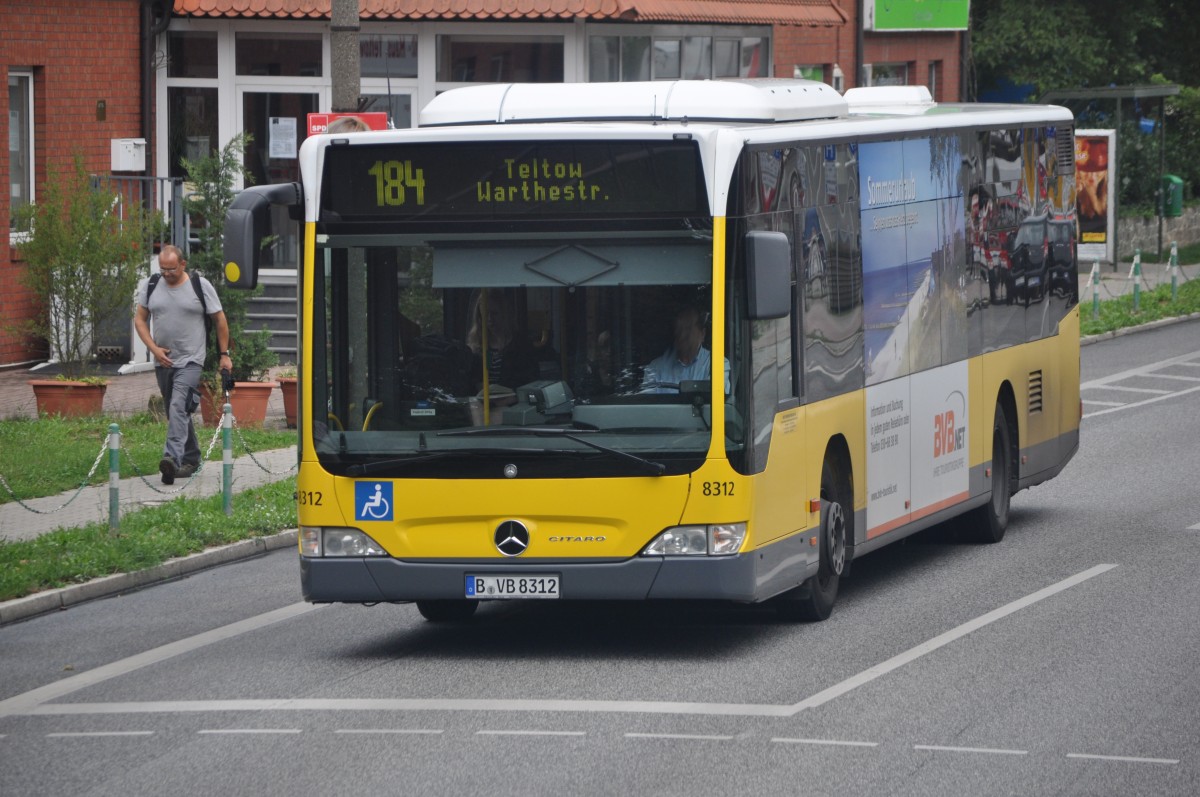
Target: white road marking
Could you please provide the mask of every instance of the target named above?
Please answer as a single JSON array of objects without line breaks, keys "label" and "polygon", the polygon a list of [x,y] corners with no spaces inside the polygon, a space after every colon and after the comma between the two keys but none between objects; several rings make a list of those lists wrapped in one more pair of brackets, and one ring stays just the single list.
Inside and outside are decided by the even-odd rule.
[{"label": "white road marking", "polygon": [[919,750],[942,752],[952,752],[973,753],[1007,755],[1027,755],[1029,751],[1025,750],[968,747],[949,746],[927,745],[914,745],[914,749]]},{"label": "white road marking", "polygon": [[1188,527],[1187,526],[1188,530],[1200,530],[1200,523],[1198,523]]},{"label": "white road marking", "polygon": [[1155,373],[1151,374],[1147,374],[1148,377],[1158,378],[1189,382],[1200,382],[1200,377],[1196,377],[1192,376],[1160,373]]},{"label": "white road marking", "polygon": [[44,703],[96,684],[236,636],[305,614],[322,607],[301,602],[180,640],[55,682],[0,702],[0,717],[26,714]]},{"label": "white road marking", "polygon": [[891,658],[793,705],[793,713],[820,706],[981,628],[1038,602],[1075,586],[1115,568],[1116,564],[1101,564],[1019,599],[948,631],[911,649]]},{"label": "white road marking", "polygon": [[1125,406],[1127,402],[1119,402],[1103,401],[1087,399],[1082,399],[1084,404],[1094,404],[1104,406],[1111,406],[1116,407]]},{"label": "white road marking", "polygon": [[1157,370],[1174,365],[1187,365],[1200,364],[1200,351],[1148,364],[1081,383],[1081,389],[1085,389],[1109,384],[1133,377],[1146,376]]},{"label": "white road marking", "polygon": [[770,740],[772,743],[830,746],[868,747],[872,748],[878,746],[878,742],[872,742],[841,740],[813,739],[799,738],[789,738],[777,737]]},{"label": "white road marking", "polygon": [[302,729],[293,728],[289,729],[264,729],[248,728],[238,729],[201,729],[197,733],[203,735],[247,735],[270,734],[279,734],[290,735],[302,733]]},{"label": "white road marking", "polygon": [[640,733],[630,732],[624,734],[625,738],[654,739],[685,740],[712,741],[729,741],[734,739],[734,736],[720,735],[671,734],[669,733]]},{"label": "white road marking", "polygon": [[1115,568],[1116,564],[1101,564],[1037,591],[965,623],[792,705],[724,703],[550,699],[322,699],[241,699],[192,701],[184,700],[110,703],[54,703],[46,702],[91,685],[192,650],[314,610],[309,604],[297,604],[168,645],[60,681],[0,702],[0,717],[14,715],[79,715],[253,711],[483,711],[612,713],[787,717],[827,703],[986,626]]},{"label": "white road marking", "polygon": [[345,734],[349,735],[354,734],[370,735],[375,734],[385,735],[389,734],[404,735],[435,735],[444,733],[443,729],[338,729],[333,732],[336,734]]},{"label": "white road marking", "polygon": [[1082,417],[1087,418],[1110,413],[1139,407],[1159,402],[1165,400],[1179,397],[1200,391],[1200,386],[1193,388],[1169,393],[1165,395],[1157,396],[1140,401],[1132,402],[1119,407],[1101,410],[1093,412],[1085,413]]},{"label": "white road marking", "polygon": [[149,736],[154,734],[154,731],[98,731],[96,732],[61,732],[47,733],[45,738],[70,738],[119,737]]},{"label": "white road marking", "polygon": [[1075,759],[1083,759],[1111,761],[1135,763],[1146,763],[1172,765],[1181,763],[1178,759],[1168,759],[1110,755],[1081,754],[1068,753],[1065,757]]},{"label": "white road marking", "polygon": [[1098,389],[1131,392],[1146,394],[1165,395],[1175,394],[1174,391],[1163,389],[1141,388],[1137,387],[1114,385],[1111,384],[1100,387],[1091,387],[1085,388],[1081,385],[1081,391],[1085,389]]},{"label": "white road marking", "polygon": [[556,731],[534,730],[489,730],[485,729],[476,731],[476,735],[515,736],[560,736],[581,737],[587,734],[583,731]]}]

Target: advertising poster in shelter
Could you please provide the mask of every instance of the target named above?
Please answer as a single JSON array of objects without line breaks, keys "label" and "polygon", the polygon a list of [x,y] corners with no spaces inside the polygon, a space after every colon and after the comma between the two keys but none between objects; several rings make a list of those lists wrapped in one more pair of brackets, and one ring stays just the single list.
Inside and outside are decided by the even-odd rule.
[{"label": "advertising poster in shelter", "polygon": [[1075,130],[1076,179],[1076,197],[1079,232],[1077,257],[1085,265],[1093,261],[1114,262],[1113,241],[1114,236],[1115,186],[1110,176],[1110,164],[1115,163],[1115,130]]}]

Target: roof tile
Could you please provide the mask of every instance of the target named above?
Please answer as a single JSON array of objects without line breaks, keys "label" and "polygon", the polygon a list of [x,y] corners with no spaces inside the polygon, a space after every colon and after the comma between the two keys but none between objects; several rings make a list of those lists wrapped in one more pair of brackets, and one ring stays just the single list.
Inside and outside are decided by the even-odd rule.
[{"label": "roof tile", "polygon": [[[825,27],[843,25],[848,19],[834,0],[360,0],[360,16],[364,19],[469,19],[490,20],[554,18],[662,22],[692,22],[742,24],[780,24]],[[174,0],[175,15],[229,18],[268,18],[329,19],[332,0]]]}]

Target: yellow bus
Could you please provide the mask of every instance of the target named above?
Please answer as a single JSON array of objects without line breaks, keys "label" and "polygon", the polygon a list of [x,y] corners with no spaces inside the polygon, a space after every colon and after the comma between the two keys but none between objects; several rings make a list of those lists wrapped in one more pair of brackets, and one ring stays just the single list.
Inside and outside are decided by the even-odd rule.
[{"label": "yellow bus", "polygon": [[255,286],[262,238],[271,233],[272,205],[288,205],[302,224],[299,288],[299,554],[303,595],[311,602],[412,602],[432,621],[465,620],[487,599],[771,601],[788,618],[825,620],[853,559],[937,523],[952,521],[977,540],[996,543],[1005,533],[1012,493],[1056,476],[1077,450],[1080,417],[1077,265],[1036,231],[1075,221],[1072,116],[1060,107],[936,104],[922,87],[863,88],[841,95],[820,82],[769,79],[605,84],[491,84],[447,91],[422,109],[419,129],[311,136],[300,149],[301,183],[247,188],[226,217],[226,278],[242,288]]}]

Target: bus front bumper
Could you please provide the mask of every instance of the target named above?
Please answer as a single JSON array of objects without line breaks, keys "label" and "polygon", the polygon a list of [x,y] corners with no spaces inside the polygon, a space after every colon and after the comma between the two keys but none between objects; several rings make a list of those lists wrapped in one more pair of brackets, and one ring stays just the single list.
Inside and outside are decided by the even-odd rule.
[{"label": "bus front bumper", "polygon": [[[407,561],[390,558],[300,558],[303,598],[314,603],[334,602],[365,603],[465,599],[467,577],[487,575],[514,576],[558,575],[562,600],[627,600],[686,599],[758,602],[797,585],[816,571],[815,559],[810,567],[804,567],[804,551],[789,550],[793,546],[776,544],[767,551],[759,550],[732,556],[710,557],[640,557],[616,561],[524,560],[518,565],[506,561],[448,562]],[[780,559],[789,560],[792,567],[779,567]]]}]

